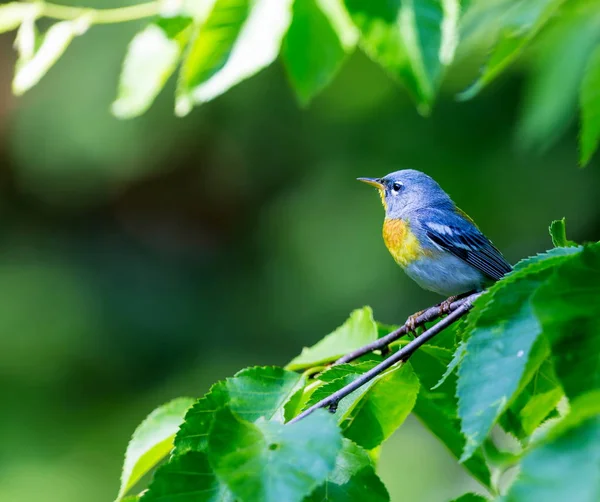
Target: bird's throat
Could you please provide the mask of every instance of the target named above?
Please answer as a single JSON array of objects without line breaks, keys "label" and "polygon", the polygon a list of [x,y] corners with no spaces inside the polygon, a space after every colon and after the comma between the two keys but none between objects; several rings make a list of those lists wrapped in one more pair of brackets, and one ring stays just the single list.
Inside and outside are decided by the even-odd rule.
[{"label": "bird's throat", "polygon": [[387,248],[396,262],[403,267],[409,266],[409,264],[423,256],[423,251],[416,236],[411,232],[409,223],[401,219],[392,219],[386,218],[383,225],[383,238]]}]

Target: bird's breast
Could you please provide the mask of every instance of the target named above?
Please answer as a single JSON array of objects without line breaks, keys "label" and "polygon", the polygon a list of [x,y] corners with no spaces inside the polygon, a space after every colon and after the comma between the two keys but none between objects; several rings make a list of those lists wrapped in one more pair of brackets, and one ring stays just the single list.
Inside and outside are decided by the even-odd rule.
[{"label": "bird's breast", "polygon": [[403,267],[407,267],[412,262],[420,258],[425,254],[416,236],[410,229],[409,223],[401,219],[390,219],[386,218],[383,225],[383,238],[387,248],[397,263]]}]

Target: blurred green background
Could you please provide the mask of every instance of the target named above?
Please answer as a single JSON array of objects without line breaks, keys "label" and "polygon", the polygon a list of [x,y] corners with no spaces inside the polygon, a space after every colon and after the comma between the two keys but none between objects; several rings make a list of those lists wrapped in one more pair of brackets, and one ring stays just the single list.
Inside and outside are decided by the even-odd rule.
[{"label": "blurred green background", "polygon": [[[179,395],[201,396],[213,382],[251,364],[282,364],[343,322],[352,309],[369,303],[379,321],[394,323],[440,299],[409,281],[386,252],[380,232],[383,214],[376,192],[354,181],[357,176],[379,176],[400,168],[416,168],[432,175],[477,222],[512,262],[552,246],[546,228],[551,220],[567,216],[569,237],[578,241],[597,240],[600,233],[600,172],[597,160],[584,170],[577,169],[576,87],[569,69],[578,59],[557,55],[558,71],[544,73],[541,64],[520,65],[472,102],[458,103],[453,96],[477,76],[478,56],[464,56],[451,72],[431,118],[420,118],[405,93],[360,52],[350,58],[332,85],[306,109],[298,107],[280,62],[181,120],[172,115],[172,83],[145,117],[120,122],[109,114],[126,45],[140,25],[97,26],[75,42],[39,85],[21,99],[12,98],[10,86],[15,60],[10,33],[0,37],[0,383],[2,398],[0,421],[0,501],[109,502],[116,495],[123,453],[132,430],[154,407]],[[475,486],[429,433],[412,418],[383,448],[380,472],[395,501],[445,501]],[[565,32],[541,40],[546,47]]]}]

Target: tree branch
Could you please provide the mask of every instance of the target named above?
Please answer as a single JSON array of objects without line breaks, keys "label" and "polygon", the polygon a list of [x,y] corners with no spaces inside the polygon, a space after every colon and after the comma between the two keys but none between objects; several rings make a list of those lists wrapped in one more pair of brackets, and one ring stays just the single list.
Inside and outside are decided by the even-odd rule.
[{"label": "tree branch", "polygon": [[452,313],[467,301],[474,301],[481,293],[473,293],[471,295],[458,299],[450,304],[445,311],[443,307],[443,303],[429,308],[416,317],[413,326],[409,320],[402,326],[377,340],[343,356],[334,362],[333,366],[350,362],[372,351],[384,348],[394,341],[410,332],[415,328],[437,319],[446,313]]},{"label": "tree branch", "polygon": [[151,1],[151,2],[116,8],[102,9],[98,9],[83,7],[77,7],[66,5],[49,3],[43,2],[39,3],[39,17],[45,17],[63,20],[73,20],[85,15],[89,15],[91,24],[109,24],[127,22],[155,16],[160,12],[160,5],[158,1]]},{"label": "tree branch", "polygon": [[467,314],[472,307],[474,300],[483,293],[475,293],[457,302],[461,303],[447,317],[443,319],[392,355],[370,370],[366,372],[350,383],[314,405],[292,419],[287,423],[294,423],[306,417],[318,409],[328,407],[334,413],[340,400],[370,381],[392,366],[400,362],[404,362],[420,347],[462,317]]}]

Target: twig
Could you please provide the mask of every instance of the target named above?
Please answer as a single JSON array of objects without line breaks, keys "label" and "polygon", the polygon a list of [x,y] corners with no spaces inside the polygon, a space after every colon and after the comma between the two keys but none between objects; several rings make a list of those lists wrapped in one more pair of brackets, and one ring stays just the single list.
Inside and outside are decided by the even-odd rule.
[{"label": "twig", "polygon": [[467,301],[474,301],[481,293],[474,293],[466,297],[458,299],[449,305],[447,310],[443,309],[442,304],[430,307],[417,316],[412,327],[408,321],[402,326],[377,340],[343,356],[334,362],[332,366],[350,362],[374,350],[383,349],[394,341],[410,332],[412,328],[420,326],[437,319],[446,313],[450,313],[456,310]]},{"label": "twig", "polygon": [[309,408],[288,422],[293,423],[299,421],[312,413],[316,410],[322,408],[336,409],[337,405],[343,398],[373,379],[386,370],[397,363],[406,361],[417,349],[467,313],[472,307],[472,302],[482,293],[474,293],[465,299],[453,312],[395,353],[370,370],[361,375],[355,380]]},{"label": "twig", "polygon": [[156,0],[151,2],[122,7],[105,9],[98,9],[83,7],[77,7],[66,5],[42,2],[39,3],[39,16],[63,20],[72,20],[84,15],[90,16],[91,24],[107,24],[127,22],[155,16],[160,12],[160,3]]}]

